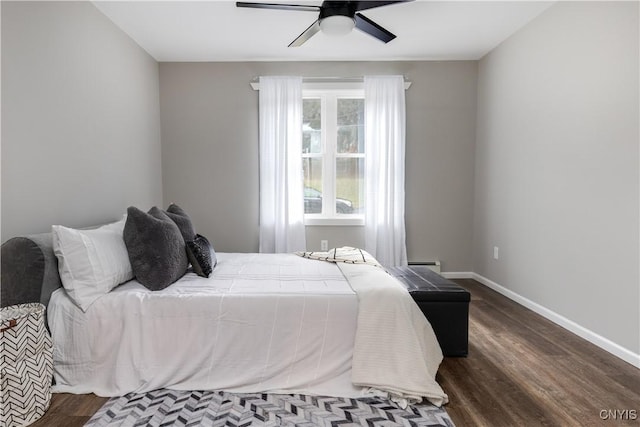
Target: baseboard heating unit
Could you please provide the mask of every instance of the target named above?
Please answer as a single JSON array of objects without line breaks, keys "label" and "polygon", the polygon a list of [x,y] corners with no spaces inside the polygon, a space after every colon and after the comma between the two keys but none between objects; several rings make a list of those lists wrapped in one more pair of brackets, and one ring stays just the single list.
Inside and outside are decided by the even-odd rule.
[{"label": "baseboard heating unit", "polygon": [[439,274],[441,273],[441,265],[440,261],[435,260],[435,261],[410,262],[409,263],[410,267],[412,265],[422,265],[427,267],[433,271]]}]

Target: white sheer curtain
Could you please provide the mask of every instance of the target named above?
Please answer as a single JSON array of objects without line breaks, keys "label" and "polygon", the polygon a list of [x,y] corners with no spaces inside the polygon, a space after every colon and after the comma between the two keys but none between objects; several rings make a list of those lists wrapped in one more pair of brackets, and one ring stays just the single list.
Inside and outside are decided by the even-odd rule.
[{"label": "white sheer curtain", "polygon": [[405,203],[404,183],[405,169],[405,99],[404,78],[400,76],[366,76],[364,80],[365,98],[365,136],[366,140],[365,159],[365,249],[370,253],[385,267],[402,266],[407,264],[405,237],[404,207]]},{"label": "white sheer curtain", "polygon": [[259,248],[260,252],[275,253],[302,251],[306,250],[304,219],[302,160],[302,77],[260,77],[259,104],[259,145],[260,167],[260,219]]}]

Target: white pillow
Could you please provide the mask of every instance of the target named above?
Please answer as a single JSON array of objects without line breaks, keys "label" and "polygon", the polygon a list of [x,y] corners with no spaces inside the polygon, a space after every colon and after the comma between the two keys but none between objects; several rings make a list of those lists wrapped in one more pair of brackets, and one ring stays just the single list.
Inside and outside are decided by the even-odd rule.
[{"label": "white pillow", "polygon": [[58,268],[63,286],[72,300],[84,311],[98,298],[107,293],[116,286],[133,278],[133,273],[128,254],[123,238],[123,231],[126,219],[94,229],[84,230],[73,229],[58,225],[52,226],[53,244],[53,249],[58,261]]}]

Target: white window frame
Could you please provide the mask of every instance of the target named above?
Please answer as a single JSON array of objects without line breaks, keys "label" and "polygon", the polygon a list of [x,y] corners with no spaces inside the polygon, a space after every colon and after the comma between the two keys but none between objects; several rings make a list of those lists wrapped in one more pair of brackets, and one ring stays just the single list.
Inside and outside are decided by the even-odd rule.
[{"label": "white window frame", "polygon": [[[353,93],[357,97],[361,97],[364,99],[364,83],[355,77],[353,81],[349,78],[315,77],[309,77],[303,84],[303,98],[308,97],[312,97],[313,94],[334,92],[343,94]],[[349,214],[338,217],[326,217],[316,214],[305,214],[305,225],[347,225],[352,226],[356,225],[363,226],[365,222],[364,215]],[[255,79],[249,83],[253,90],[260,90],[260,83]],[[405,90],[408,90],[412,83],[409,81],[405,81]]]},{"label": "white window frame", "polygon": [[[321,99],[321,132],[322,156],[300,154],[306,157],[322,157],[323,211],[319,214],[304,213],[305,225],[320,226],[324,225],[331,226],[363,226],[365,218],[363,214],[339,214],[335,213],[336,198],[335,194],[336,184],[336,159],[340,157],[346,158],[351,157],[361,158],[365,155],[341,154],[337,153],[337,99],[344,98],[359,98],[364,99],[364,90],[362,85],[341,85],[317,87],[303,86],[303,99]],[[327,211],[329,206],[332,212]]]}]

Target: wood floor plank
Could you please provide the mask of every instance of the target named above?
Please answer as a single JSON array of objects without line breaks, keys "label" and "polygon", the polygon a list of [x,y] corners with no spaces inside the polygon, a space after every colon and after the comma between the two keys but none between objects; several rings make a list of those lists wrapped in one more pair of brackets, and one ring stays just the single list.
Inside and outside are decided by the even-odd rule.
[{"label": "wood floor plank", "polygon": [[[445,408],[457,426],[509,426],[640,426],[640,370],[475,281],[470,279],[455,280],[471,293],[469,336],[469,355],[465,358],[446,358],[441,365],[437,379],[449,396],[450,402]],[[53,426],[70,427],[82,426],[109,399],[88,395],[54,394],[50,409],[41,420],[31,425],[35,427]],[[618,410],[617,420],[611,417]]]},{"label": "wood floor plank", "polygon": [[30,425],[30,427],[49,427],[47,426],[79,427],[83,426],[99,408],[110,399],[99,397],[92,394],[76,395],[65,393],[56,393],[52,395],[51,404],[45,416],[36,422]]}]

